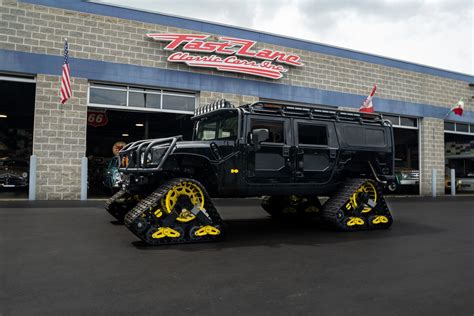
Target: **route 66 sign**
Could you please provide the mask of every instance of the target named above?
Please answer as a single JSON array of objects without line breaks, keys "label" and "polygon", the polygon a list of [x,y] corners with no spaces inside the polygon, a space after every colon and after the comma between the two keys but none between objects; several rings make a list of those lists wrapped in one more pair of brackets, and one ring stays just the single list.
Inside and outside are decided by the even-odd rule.
[{"label": "route 66 sign", "polygon": [[87,122],[87,124],[94,127],[98,127],[107,125],[108,121],[108,118],[106,112],[98,111],[88,111]]}]

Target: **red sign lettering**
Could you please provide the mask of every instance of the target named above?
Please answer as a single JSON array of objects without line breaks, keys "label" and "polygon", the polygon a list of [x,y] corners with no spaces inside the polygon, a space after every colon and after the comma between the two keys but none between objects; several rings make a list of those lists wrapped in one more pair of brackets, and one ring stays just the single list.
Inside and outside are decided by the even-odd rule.
[{"label": "red sign lettering", "polygon": [[[257,42],[249,40],[227,37],[220,37],[218,42],[212,41],[206,41],[211,35],[189,34],[147,34],[147,37],[160,41],[169,42],[163,49],[172,51],[183,45],[182,52],[175,52],[168,57],[168,62],[175,62],[184,63],[192,67],[199,67],[212,68],[222,71],[235,72],[254,75],[274,79],[279,79],[289,70],[282,65],[275,64],[272,62],[294,66],[304,66],[300,60],[300,56],[283,52],[266,49],[259,50],[253,49]],[[261,62],[240,58],[239,57],[251,58],[264,60]],[[209,53],[213,55],[191,55],[191,53]],[[220,57],[214,54],[228,55],[228,57]]]}]

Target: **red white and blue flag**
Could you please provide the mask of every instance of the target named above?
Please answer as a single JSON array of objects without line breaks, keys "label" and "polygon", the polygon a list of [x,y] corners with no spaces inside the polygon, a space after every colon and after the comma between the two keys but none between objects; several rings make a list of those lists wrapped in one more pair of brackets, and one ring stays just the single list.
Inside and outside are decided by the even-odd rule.
[{"label": "red white and blue flag", "polygon": [[376,91],[377,86],[375,84],[371,92],[359,109],[360,112],[373,113],[374,111],[372,100]]},{"label": "red white and blue flag", "polygon": [[61,84],[60,95],[60,100],[61,104],[64,104],[72,95],[72,91],[70,77],[70,70],[68,62],[68,55],[69,51],[67,39],[65,40],[64,49],[64,62],[62,68]]}]

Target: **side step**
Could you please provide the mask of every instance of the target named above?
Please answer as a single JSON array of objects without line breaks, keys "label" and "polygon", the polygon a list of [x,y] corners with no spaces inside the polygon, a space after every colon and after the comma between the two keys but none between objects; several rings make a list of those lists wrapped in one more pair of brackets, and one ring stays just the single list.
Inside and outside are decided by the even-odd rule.
[{"label": "side step", "polygon": [[389,228],[392,224],[393,220],[381,190],[378,186],[376,182],[370,179],[352,179],[341,185],[337,192],[323,205],[322,214],[323,219],[331,224],[339,230],[348,231]]}]

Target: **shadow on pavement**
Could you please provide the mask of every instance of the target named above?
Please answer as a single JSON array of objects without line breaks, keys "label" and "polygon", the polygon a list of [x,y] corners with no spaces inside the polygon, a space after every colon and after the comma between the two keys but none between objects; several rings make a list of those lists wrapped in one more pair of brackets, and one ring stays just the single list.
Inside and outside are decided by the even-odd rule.
[{"label": "shadow on pavement", "polygon": [[278,247],[285,244],[318,246],[319,245],[339,243],[348,243],[356,241],[386,239],[425,234],[437,234],[444,230],[437,228],[421,224],[410,222],[400,222],[395,220],[394,225],[391,229],[373,230],[354,232],[341,232],[335,230],[327,224],[315,220],[302,223],[290,222],[284,222],[270,218],[258,218],[256,219],[235,219],[225,220],[226,230],[226,235],[224,240],[219,242],[201,243],[193,243],[177,245],[161,246],[150,246],[142,241],[135,241],[131,244],[138,249],[150,251],[171,249],[185,251],[219,250],[229,248],[259,246]]}]

